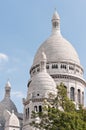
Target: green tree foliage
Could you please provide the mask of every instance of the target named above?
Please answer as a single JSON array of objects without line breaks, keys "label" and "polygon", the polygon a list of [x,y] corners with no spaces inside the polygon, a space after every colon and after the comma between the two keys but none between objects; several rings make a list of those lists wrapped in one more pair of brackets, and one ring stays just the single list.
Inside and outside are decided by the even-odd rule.
[{"label": "green tree foliage", "polygon": [[68,99],[67,95],[67,91],[65,85],[61,83],[58,87],[57,85],[57,95],[53,100],[54,95],[50,94],[49,96],[50,98],[46,100],[44,100],[44,103],[42,112],[33,112],[32,115],[33,120],[31,124],[29,125],[33,125],[32,126],[40,129],[41,130],[86,130],[86,110],[82,108],[82,106],[79,107],[79,110],[76,110],[74,103],[70,100]]}]

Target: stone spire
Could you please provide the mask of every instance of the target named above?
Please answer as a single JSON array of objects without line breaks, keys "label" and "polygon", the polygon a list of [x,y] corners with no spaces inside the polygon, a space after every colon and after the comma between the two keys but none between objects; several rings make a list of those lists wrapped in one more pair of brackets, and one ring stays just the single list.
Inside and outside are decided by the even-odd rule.
[{"label": "stone spire", "polygon": [[46,62],[47,60],[46,55],[43,51],[41,54],[41,56],[40,67],[40,71],[42,71],[46,72]]},{"label": "stone spire", "polygon": [[5,86],[5,98],[10,97],[11,85],[9,81],[8,80]]},{"label": "stone spire", "polygon": [[52,33],[54,33],[54,34],[58,32],[60,32],[60,19],[59,15],[56,10],[55,11],[52,18]]}]

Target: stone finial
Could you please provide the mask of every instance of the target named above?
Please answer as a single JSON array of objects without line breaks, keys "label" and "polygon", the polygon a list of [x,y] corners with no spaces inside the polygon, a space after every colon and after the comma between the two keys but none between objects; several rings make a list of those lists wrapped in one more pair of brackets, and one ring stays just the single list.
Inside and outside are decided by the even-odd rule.
[{"label": "stone finial", "polygon": [[41,56],[40,67],[41,71],[45,71],[46,73],[46,62],[47,60],[46,55],[43,51],[41,54]]},{"label": "stone finial", "polygon": [[43,51],[41,55],[42,56],[42,60],[45,61],[47,60],[46,55]]},{"label": "stone finial", "polygon": [[12,110],[12,113],[14,113],[14,110]]},{"label": "stone finial", "polygon": [[11,85],[9,81],[8,80],[5,86],[5,97],[10,97]]},{"label": "stone finial", "polygon": [[59,15],[56,10],[56,8],[52,18],[52,31],[53,33],[60,32],[60,19]]}]

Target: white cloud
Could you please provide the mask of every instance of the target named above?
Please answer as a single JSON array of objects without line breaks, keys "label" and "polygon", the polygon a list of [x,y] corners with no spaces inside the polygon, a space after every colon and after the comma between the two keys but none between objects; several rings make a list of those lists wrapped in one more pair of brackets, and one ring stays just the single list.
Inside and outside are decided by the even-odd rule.
[{"label": "white cloud", "polygon": [[25,97],[24,96],[24,94],[20,91],[15,91],[11,92],[12,97],[21,98]]},{"label": "white cloud", "polygon": [[6,54],[2,53],[0,53],[0,62],[4,61],[8,61],[8,56]]}]

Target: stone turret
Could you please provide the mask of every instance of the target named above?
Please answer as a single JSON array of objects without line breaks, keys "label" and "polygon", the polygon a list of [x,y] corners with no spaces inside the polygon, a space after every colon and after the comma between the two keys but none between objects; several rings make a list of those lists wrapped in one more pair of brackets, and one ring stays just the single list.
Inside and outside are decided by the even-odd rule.
[{"label": "stone turret", "polygon": [[4,114],[6,122],[5,123],[5,129],[3,130],[20,130],[20,125],[18,117],[14,114],[14,110],[13,109],[11,114],[8,110],[5,110]]},{"label": "stone turret", "polygon": [[0,123],[1,127],[0,125],[0,130],[4,130],[5,123],[5,119],[4,112],[6,110],[10,112],[11,114],[13,109],[15,113],[18,114],[18,112],[16,106],[13,101],[12,101],[10,96],[11,92],[11,85],[9,81],[8,80],[5,86],[5,92],[3,100],[0,102]]}]

